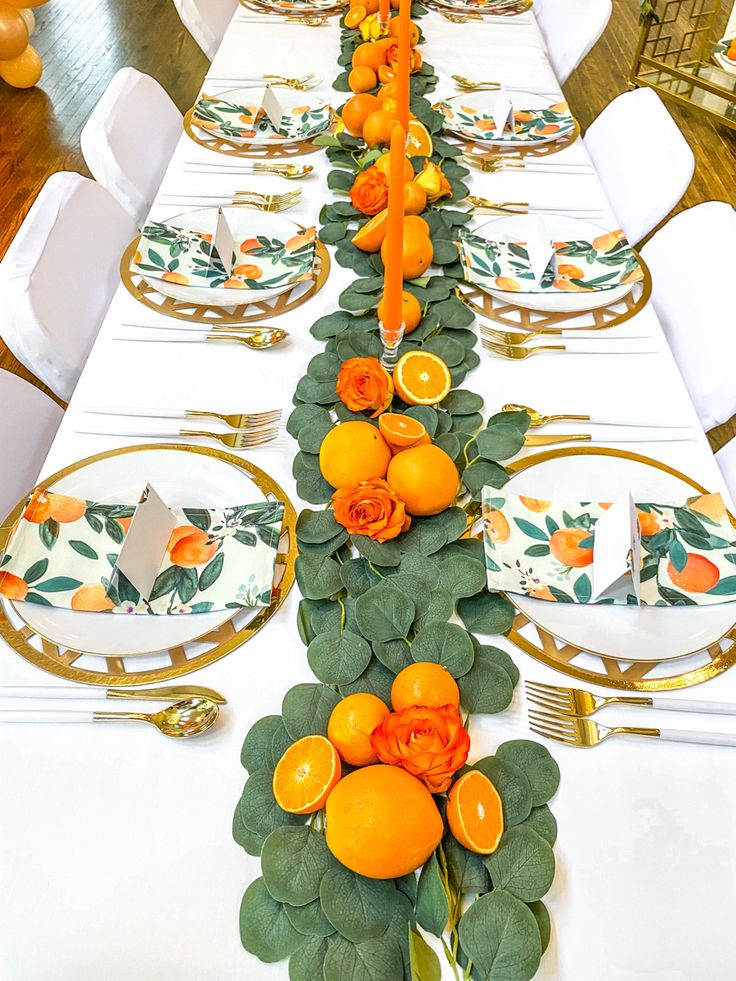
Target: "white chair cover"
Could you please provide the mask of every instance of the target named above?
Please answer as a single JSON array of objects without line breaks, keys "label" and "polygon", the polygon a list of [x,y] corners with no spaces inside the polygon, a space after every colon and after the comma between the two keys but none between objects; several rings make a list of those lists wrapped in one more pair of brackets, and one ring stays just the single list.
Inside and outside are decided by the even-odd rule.
[{"label": "white chair cover", "polygon": [[612,0],[535,0],[534,11],[539,26],[544,38],[555,74],[562,85],[590,51],[605,30],[612,11]]},{"label": "white chair cover", "polygon": [[71,395],[119,281],[119,262],[125,247],[137,234],[135,223],[100,185],[76,173],[62,172],[50,176],[39,194],[0,264],[0,335],[17,358],[59,397],[67,401]]},{"label": "white chair cover", "polygon": [[736,502],[736,437],[730,440],[726,445],[716,452],[715,457],[722,474],[732,500]]},{"label": "white chair cover", "polygon": [[649,88],[641,88],[618,96],[600,113],[587,130],[584,141],[618,221],[632,244],[636,244],[669,214],[685,193],[694,172],[695,160],[689,145],[657,93]]},{"label": "white chair cover", "polygon": [[0,452],[2,456],[2,479],[0,483],[0,522],[27,492],[33,488],[52,442],[63,417],[63,410],[39,389],[16,375],[0,369]]},{"label": "white chair cover", "polygon": [[185,27],[208,58],[212,61],[219,47],[226,29],[239,5],[237,0],[174,0],[175,7]]},{"label": "white chair cover", "polygon": [[83,128],[80,140],[84,158],[93,176],[142,227],[182,132],[182,115],[166,92],[155,79],[126,66],[116,73]]},{"label": "white chair cover", "polygon": [[728,310],[730,289],[736,282],[736,212],[731,205],[721,202],[707,202],[676,215],[642,248],[642,256],[651,270],[653,282],[652,301],[704,428],[708,430],[723,423],[736,413],[736,380],[734,376],[736,361],[736,316]]}]

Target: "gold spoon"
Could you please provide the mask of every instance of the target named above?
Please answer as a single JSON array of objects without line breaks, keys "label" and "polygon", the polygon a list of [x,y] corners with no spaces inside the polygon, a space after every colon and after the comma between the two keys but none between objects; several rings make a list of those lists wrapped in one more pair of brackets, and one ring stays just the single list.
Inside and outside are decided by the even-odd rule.
[{"label": "gold spoon", "polygon": [[163,735],[173,738],[185,738],[201,734],[214,725],[219,716],[219,706],[207,698],[189,698],[172,704],[155,713],[109,712],[93,712],[93,721],[138,721],[154,725]]},{"label": "gold spoon", "polygon": [[280,343],[288,337],[288,333],[282,329],[278,328],[269,328],[248,335],[222,334],[210,334],[206,335],[205,340],[210,341],[233,341],[241,343],[253,349],[265,349],[276,345]]},{"label": "gold spoon", "polygon": [[503,406],[501,410],[506,412],[519,411],[525,411],[530,417],[530,428],[538,428],[546,425],[551,422],[558,421],[590,421],[591,416],[587,415],[555,414],[556,415],[544,415],[537,410],[524,405],[511,403]]}]

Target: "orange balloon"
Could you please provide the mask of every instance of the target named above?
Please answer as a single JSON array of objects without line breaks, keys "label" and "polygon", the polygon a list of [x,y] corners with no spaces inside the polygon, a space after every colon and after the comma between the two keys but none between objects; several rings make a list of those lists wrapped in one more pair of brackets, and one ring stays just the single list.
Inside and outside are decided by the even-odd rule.
[{"label": "orange balloon", "polygon": [[20,56],[12,60],[0,62],[0,77],[10,85],[17,88],[29,88],[37,84],[42,75],[43,67],[40,57],[32,46],[28,45]]},{"label": "orange balloon", "polygon": [[32,9],[26,8],[16,8],[23,18],[27,28],[29,37],[32,35],[35,29],[36,25],[35,15]]},{"label": "orange balloon", "polygon": [[25,50],[28,44],[29,34],[25,21],[19,10],[4,3],[0,3],[0,61],[7,61],[19,57]]}]

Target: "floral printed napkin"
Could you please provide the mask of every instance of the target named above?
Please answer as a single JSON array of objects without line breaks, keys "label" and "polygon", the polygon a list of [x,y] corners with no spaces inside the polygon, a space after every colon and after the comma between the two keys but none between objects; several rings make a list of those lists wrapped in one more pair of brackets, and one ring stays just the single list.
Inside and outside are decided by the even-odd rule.
[{"label": "floral printed napkin", "polygon": [[[551,501],[505,493],[486,486],[483,498],[484,544],[489,588],[551,601],[570,603],[636,604],[636,596],[626,588],[592,602],[592,569],[596,523],[609,505],[604,502]],[[719,493],[694,497],[681,504],[636,504],[641,531],[641,605],[666,606],[714,605],[736,599],[736,544],[734,531]]]},{"label": "floral printed napkin", "polygon": [[41,490],[34,493],[11,536],[0,566],[0,594],[9,598],[57,608],[101,612],[161,615],[199,613],[246,607],[268,607],[271,602],[273,576],[284,511],[282,502],[260,502],[221,509],[171,508],[177,521],[148,601],[144,600],[129,581],[114,568],[136,506],[97,503]]},{"label": "floral printed napkin", "polygon": [[621,229],[602,234],[591,241],[552,242],[556,254],[540,280],[535,277],[524,242],[486,239],[461,228],[459,244],[465,280],[483,288],[530,293],[556,293],[560,291],[586,292],[609,289],[642,280],[643,272]]},{"label": "floral printed napkin", "polygon": [[311,106],[307,104],[287,109],[283,113],[280,125],[275,127],[258,99],[258,89],[245,89],[233,93],[233,97],[240,96],[246,101],[240,102],[227,101],[216,96],[202,94],[195,105],[191,123],[215,136],[232,141],[242,142],[256,138],[260,140],[307,139],[325,130],[330,125],[331,111],[329,104]]},{"label": "floral printed napkin", "polygon": [[214,288],[220,287],[244,290],[264,290],[294,283],[310,277],[315,258],[316,228],[312,227],[296,234],[285,242],[275,237],[259,235],[234,242],[234,251],[227,270],[212,243],[212,234],[180,228],[163,222],[148,222],[144,228],[131,267],[133,272],[179,285]]},{"label": "floral printed napkin", "polygon": [[561,137],[573,130],[575,123],[566,102],[558,103],[542,109],[521,109],[513,108],[513,130],[508,126],[499,134],[494,120],[492,105],[478,106],[451,104],[441,101],[438,107],[444,115],[449,128],[471,140],[480,142],[501,140],[517,143],[533,143],[548,139],[550,136]]}]

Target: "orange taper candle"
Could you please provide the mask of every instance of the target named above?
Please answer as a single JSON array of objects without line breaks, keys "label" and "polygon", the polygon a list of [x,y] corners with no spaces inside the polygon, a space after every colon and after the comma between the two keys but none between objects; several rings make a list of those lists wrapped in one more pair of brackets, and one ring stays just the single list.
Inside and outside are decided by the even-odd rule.
[{"label": "orange taper candle", "polygon": [[410,43],[411,5],[412,0],[400,0],[399,13],[398,58],[396,70],[397,92],[397,119],[406,132],[408,132],[410,104],[410,67],[409,63],[411,51]]},{"label": "orange taper candle", "polygon": [[385,312],[383,320],[384,327],[389,330],[398,330],[402,322],[402,297],[403,281],[402,270],[404,207],[404,174],[406,155],[406,134],[401,124],[395,124],[391,132],[390,151],[390,165],[384,284],[384,302]]},{"label": "orange taper candle", "polygon": [[390,0],[379,0],[379,24],[382,28],[387,29],[390,18]]}]

